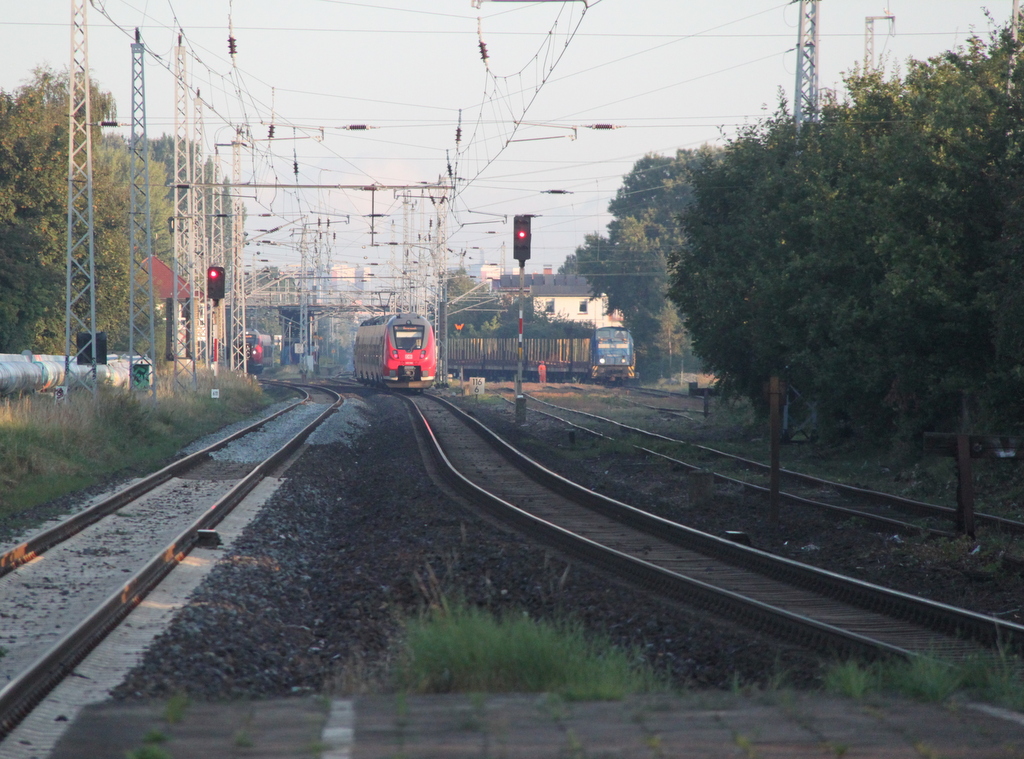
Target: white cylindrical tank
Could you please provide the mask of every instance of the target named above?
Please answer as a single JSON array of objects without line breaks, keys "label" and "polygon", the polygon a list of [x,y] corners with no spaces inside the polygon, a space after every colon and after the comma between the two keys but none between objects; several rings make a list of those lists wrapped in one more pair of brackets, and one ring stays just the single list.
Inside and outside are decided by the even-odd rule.
[{"label": "white cylindrical tank", "polygon": [[[25,392],[44,392],[64,384],[65,356],[39,355],[26,352],[22,354],[0,354],[0,395],[6,395]],[[129,362],[127,358],[111,356],[106,365],[97,365],[97,380],[119,386],[128,386]],[[73,364],[70,371],[77,376],[86,374],[90,367]]]}]

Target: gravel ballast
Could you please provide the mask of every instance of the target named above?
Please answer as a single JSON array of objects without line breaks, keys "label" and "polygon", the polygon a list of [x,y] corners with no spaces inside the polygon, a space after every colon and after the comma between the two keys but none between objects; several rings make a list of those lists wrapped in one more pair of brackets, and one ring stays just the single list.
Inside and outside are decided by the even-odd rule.
[{"label": "gravel ballast", "polygon": [[437,487],[427,476],[410,431],[408,414],[398,398],[368,394],[364,402],[351,398],[315,433],[302,457],[288,470],[284,484],[171,625],[113,695],[120,699],[162,697],[183,692],[196,699],[263,697],[315,692],[343,694],[389,690],[388,670],[400,639],[403,621],[446,594],[500,612],[513,611],[538,618],[579,620],[590,630],[607,635],[615,645],[635,649],[677,686],[724,687],[783,679],[795,685],[816,684],[820,667],[817,656],[639,592],[534,544],[473,513]]}]

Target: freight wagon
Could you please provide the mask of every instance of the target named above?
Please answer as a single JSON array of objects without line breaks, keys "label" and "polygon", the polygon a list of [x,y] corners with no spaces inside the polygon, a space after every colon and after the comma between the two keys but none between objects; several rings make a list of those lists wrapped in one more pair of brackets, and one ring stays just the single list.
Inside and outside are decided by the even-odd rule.
[{"label": "freight wagon", "polygon": [[[589,377],[591,369],[590,338],[524,338],[523,343],[523,363],[524,379],[537,382],[539,364],[545,365],[547,380],[561,382],[578,381]],[[518,364],[518,338],[466,338],[456,337],[448,340],[448,369],[455,375],[484,377],[495,380],[511,380],[515,378]]]}]

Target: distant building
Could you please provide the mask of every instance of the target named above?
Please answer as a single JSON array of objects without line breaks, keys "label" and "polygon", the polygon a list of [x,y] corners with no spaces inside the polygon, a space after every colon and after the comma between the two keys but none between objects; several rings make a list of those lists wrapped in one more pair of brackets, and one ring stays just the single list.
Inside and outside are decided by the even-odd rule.
[{"label": "distant building", "polygon": [[479,278],[481,282],[489,280],[495,280],[500,279],[503,273],[500,264],[495,264],[486,263],[480,265],[480,274]]},{"label": "distant building", "polygon": [[[524,279],[524,290],[533,300],[535,312],[576,322],[589,324],[596,328],[610,326],[622,326],[621,313],[607,314],[607,295],[595,295],[586,278],[575,275],[552,274],[552,268],[545,268],[543,274],[525,274]],[[492,281],[492,292],[514,297],[519,291],[519,274],[504,274]]]}]

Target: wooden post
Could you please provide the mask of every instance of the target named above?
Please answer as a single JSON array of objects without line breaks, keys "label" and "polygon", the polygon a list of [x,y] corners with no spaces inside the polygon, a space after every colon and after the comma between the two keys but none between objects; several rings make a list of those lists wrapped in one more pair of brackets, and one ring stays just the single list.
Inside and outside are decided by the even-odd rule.
[{"label": "wooden post", "polygon": [[966,533],[970,538],[975,538],[973,476],[971,461],[971,453],[969,435],[959,433],[956,437],[956,458],[958,482],[957,493],[957,532]]},{"label": "wooden post", "polygon": [[780,513],[780,457],[781,435],[781,412],[780,408],[781,384],[778,376],[771,376],[769,385],[770,419],[770,500],[769,522],[773,527],[778,525]]},{"label": "wooden post", "polygon": [[948,433],[924,433],[924,453],[951,457],[955,458],[958,483],[957,492],[956,531],[975,537],[973,477],[970,459],[976,458],[1024,461],[1024,438],[993,435],[972,435]]}]

